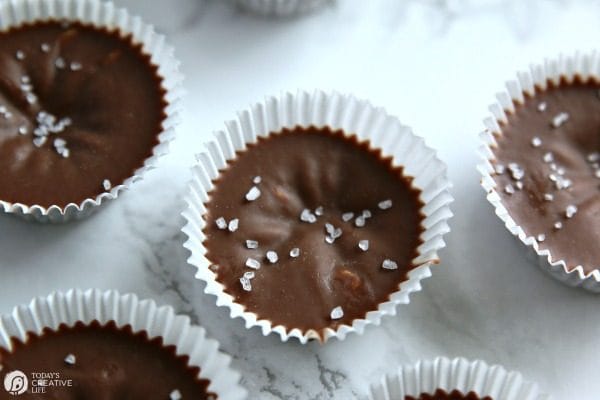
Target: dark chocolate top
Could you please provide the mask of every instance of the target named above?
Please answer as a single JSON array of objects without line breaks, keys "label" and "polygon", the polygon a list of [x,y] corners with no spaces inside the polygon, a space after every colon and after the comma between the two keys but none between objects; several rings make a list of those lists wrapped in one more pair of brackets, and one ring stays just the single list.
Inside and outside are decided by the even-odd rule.
[{"label": "dark chocolate top", "polygon": [[79,203],[87,198],[93,198],[130,177],[152,153],[153,147],[157,144],[166,105],[157,67],[151,64],[150,57],[142,53],[141,45],[133,44],[131,37],[122,37],[119,33],[75,23],[40,22],[32,25],[26,25],[0,33],[0,172],[0,200],[47,207],[51,205],[65,206],[70,203]]},{"label": "dark chocolate top", "polygon": [[225,290],[249,311],[286,328],[314,329],[320,332],[323,328],[352,323],[354,319],[361,318],[387,300],[414,266],[412,260],[416,257],[422,231],[420,191],[411,187],[411,179],[403,176],[402,168],[392,166],[391,159],[381,157],[380,151],[370,149],[368,142],[359,142],[355,136],[348,138],[340,131],[312,128],[298,128],[260,139],[242,152],[220,174],[210,195],[205,229],[207,254],[218,281],[224,284]]},{"label": "dark chocolate top", "polygon": [[422,393],[417,397],[409,396],[405,396],[405,400],[494,400],[488,396],[481,398],[474,392],[470,392],[466,394],[464,394],[457,390],[453,390],[452,392],[448,393],[446,390],[439,389],[433,394]]},{"label": "dark chocolate top", "polygon": [[549,249],[554,261],[564,260],[570,269],[580,265],[587,272],[600,268],[600,178],[600,83],[576,81],[570,84],[563,80],[560,85],[551,84],[546,90],[537,90],[534,97],[527,96],[524,104],[516,104],[514,113],[508,114],[508,123],[501,126],[501,135],[497,138],[498,147],[493,149],[496,159],[494,163],[497,172],[494,177],[503,202],[514,220],[522,227],[527,235],[536,237],[542,249]]},{"label": "dark chocolate top", "polygon": [[[161,338],[149,339],[146,333],[133,333],[130,326],[118,329],[113,321],[102,327],[97,321],[89,325],[78,323],[73,327],[61,326],[57,331],[45,329],[41,335],[30,335],[25,343],[13,339],[13,351],[0,348],[0,386],[4,380],[5,375],[14,370],[23,371],[29,380],[28,391],[17,398],[23,399],[106,400],[137,399],[177,400],[194,399],[216,399],[215,395],[207,391],[209,380],[198,378],[200,368],[188,366],[188,356],[177,356],[175,346],[164,346]],[[72,386],[46,384],[46,393],[35,392],[36,380],[45,379],[72,380]],[[2,386],[0,393],[0,399],[16,398],[8,394]]]}]

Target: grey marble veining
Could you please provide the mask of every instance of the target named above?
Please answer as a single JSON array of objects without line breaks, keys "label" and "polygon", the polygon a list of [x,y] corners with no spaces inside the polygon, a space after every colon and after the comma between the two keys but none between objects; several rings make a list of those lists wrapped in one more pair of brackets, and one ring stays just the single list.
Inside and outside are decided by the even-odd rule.
[{"label": "grey marble veining", "polygon": [[[599,297],[561,286],[528,262],[519,244],[505,230],[485,200],[475,172],[477,136],[494,95],[516,71],[557,53],[592,49],[600,42],[599,3],[578,1],[422,0],[340,0],[321,12],[298,19],[275,21],[243,15],[225,1],[176,0],[172,1],[121,0],[134,12],[142,15],[168,34],[182,62],[187,91],[183,121],[170,154],[161,160],[160,166],[119,200],[88,220],[63,226],[40,226],[0,215],[0,312],[8,312],[16,305],[58,289],[97,287],[136,293],[173,306],[206,328],[232,358],[252,399],[350,399],[363,397],[369,384],[400,364],[441,355],[483,359],[519,371],[559,399],[596,400],[600,389],[596,351],[600,343]],[[263,337],[258,329],[246,330],[241,320],[231,320],[225,309],[215,307],[215,298],[203,294],[203,284],[194,279],[182,242],[182,199],[193,160],[203,141],[237,110],[266,95],[297,88],[332,88],[356,94],[388,109],[440,151],[455,185],[452,227],[440,265],[396,317],[385,318],[380,327],[369,327],[363,336],[352,335],[342,342],[333,341],[324,346],[316,344],[281,343],[277,336]]]}]

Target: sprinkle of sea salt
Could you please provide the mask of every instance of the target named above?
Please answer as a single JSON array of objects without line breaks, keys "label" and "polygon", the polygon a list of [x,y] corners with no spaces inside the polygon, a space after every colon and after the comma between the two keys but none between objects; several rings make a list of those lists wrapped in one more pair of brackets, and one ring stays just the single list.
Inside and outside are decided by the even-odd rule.
[{"label": "sprinkle of sea salt", "polygon": [[16,59],[20,61],[25,59],[25,54],[22,50],[18,50],[15,55]]},{"label": "sprinkle of sea salt", "polygon": [[297,258],[300,254],[300,249],[296,247],[292,249],[291,248],[289,255],[293,258]]},{"label": "sprinkle of sea salt", "polygon": [[71,365],[75,365],[76,361],[76,359],[75,355],[71,354],[69,354],[65,357],[64,361],[66,364]]},{"label": "sprinkle of sea salt", "polygon": [[369,240],[360,240],[358,244],[358,247],[363,251],[367,251],[369,248]]},{"label": "sprinkle of sea salt", "polygon": [[531,143],[533,147],[540,147],[542,144],[542,140],[538,137],[536,136],[532,138]]},{"label": "sprinkle of sea salt", "polygon": [[554,195],[550,193],[545,193],[544,195],[544,199],[547,201],[553,201],[554,199]]},{"label": "sprinkle of sea salt", "polygon": [[172,391],[169,396],[170,396],[170,400],[181,400],[182,398],[181,392],[178,390],[176,389]]},{"label": "sprinkle of sea salt", "polygon": [[558,128],[568,121],[569,117],[569,113],[561,112],[554,116],[551,123],[553,128]]},{"label": "sprinkle of sea salt", "polygon": [[46,43],[42,43],[40,47],[40,48],[42,52],[47,53],[50,51],[50,45]]},{"label": "sprinkle of sea salt", "polygon": [[386,210],[392,207],[392,201],[391,199],[387,199],[378,203],[378,207],[382,210]]},{"label": "sprinkle of sea salt", "polygon": [[253,183],[258,185],[259,184],[260,184],[262,180],[261,176],[255,176],[253,179]]},{"label": "sprinkle of sea salt", "polygon": [[343,214],[342,215],[342,219],[344,222],[348,222],[349,221],[354,217],[354,213],[350,212],[348,212]]},{"label": "sprinkle of sea salt", "polygon": [[258,241],[252,240],[246,240],[246,247],[249,249],[257,249],[259,245]]},{"label": "sprinkle of sea salt", "polygon": [[538,111],[541,112],[545,111],[547,108],[547,103],[545,102],[540,102],[537,107]]},{"label": "sprinkle of sea salt", "polygon": [[278,254],[274,251],[272,250],[270,250],[266,252],[266,257],[270,263],[274,264],[275,262],[276,264],[279,259]]},{"label": "sprinkle of sea salt", "polygon": [[568,205],[566,208],[565,212],[565,216],[570,219],[571,218],[576,214],[578,210],[576,206],[574,205]]},{"label": "sprinkle of sea salt", "polygon": [[362,217],[366,219],[372,217],[372,214],[370,210],[363,210],[362,213]]},{"label": "sprinkle of sea salt", "polygon": [[70,70],[73,71],[78,71],[82,69],[82,64],[78,62],[71,62],[70,66]]},{"label": "sprinkle of sea salt", "polygon": [[317,216],[322,216],[324,212],[324,208],[321,206],[320,206],[315,209],[314,214]]},{"label": "sprinkle of sea salt", "polygon": [[46,142],[47,138],[46,136],[41,136],[33,139],[33,144],[37,147],[41,147]]},{"label": "sprinkle of sea salt", "polygon": [[18,129],[19,134],[23,135],[27,134],[28,130],[26,125],[21,125]]},{"label": "sprinkle of sea salt", "polygon": [[215,222],[218,228],[218,229],[223,230],[227,229],[228,225],[224,217],[219,217]]},{"label": "sprinkle of sea salt", "polygon": [[106,191],[108,191],[112,188],[112,184],[111,184],[110,180],[106,179],[104,179],[102,183],[103,187]]},{"label": "sprinkle of sea salt", "polygon": [[385,269],[390,270],[394,270],[398,269],[398,266],[396,262],[392,260],[388,259],[385,259],[382,264],[382,268]]},{"label": "sprinkle of sea salt", "polygon": [[239,279],[239,280],[242,286],[243,290],[247,291],[251,291],[252,289],[252,287],[250,279],[244,276],[240,278]]},{"label": "sprinkle of sea salt", "polygon": [[259,269],[260,267],[260,263],[258,260],[251,258],[247,258],[246,262],[245,263],[246,266],[253,269]]},{"label": "sprinkle of sea salt", "polygon": [[255,186],[254,186],[246,193],[245,197],[247,201],[253,201],[259,198],[261,194],[261,191]]},{"label": "sprinkle of sea salt", "polygon": [[234,232],[238,229],[239,225],[239,219],[235,218],[235,219],[230,220],[227,228],[230,232]]},{"label": "sprinkle of sea salt", "polygon": [[496,164],[494,167],[496,174],[501,175],[505,172],[506,167],[502,164]]},{"label": "sprinkle of sea salt", "polygon": [[545,234],[539,234],[537,237],[537,241],[539,242],[543,242],[544,241],[546,237]]},{"label": "sprinkle of sea salt", "polygon": [[355,226],[358,227],[364,227],[366,222],[365,217],[361,215],[362,216],[358,216],[355,220]]},{"label": "sprinkle of sea salt", "polygon": [[511,195],[515,193],[515,189],[514,188],[511,184],[507,184],[504,189],[505,193]]},{"label": "sprinkle of sea salt", "polygon": [[251,279],[255,278],[255,272],[253,271],[246,271],[245,273],[244,271],[243,277],[244,277],[250,280]]},{"label": "sprinkle of sea salt", "polygon": [[333,320],[341,319],[344,315],[344,314],[343,310],[341,306],[336,306],[338,307],[333,308],[330,314],[330,318]]},{"label": "sprinkle of sea salt", "polygon": [[522,190],[524,186],[523,182],[521,181],[517,181],[515,184],[516,189],[518,190]]}]

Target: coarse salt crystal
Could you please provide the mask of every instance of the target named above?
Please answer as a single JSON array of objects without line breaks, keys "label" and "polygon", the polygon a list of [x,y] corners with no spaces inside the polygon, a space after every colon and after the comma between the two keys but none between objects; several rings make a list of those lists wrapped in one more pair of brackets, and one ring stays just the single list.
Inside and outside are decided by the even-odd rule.
[{"label": "coarse salt crystal", "polygon": [[234,232],[238,229],[239,225],[239,219],[235,218],[235,219],[230,220],[227,228],[230,232]]},{"label": "coarse salt crystal", "polygon": [[247,258],[246,262],[245,263],[246,266],[253,269],[259,269],[260,267],[260,263],[258,260],[251,258]]},{"label": "coarse salt crystal", "polygon": [[388,259],[385,259],[382,264],[382,268],[385,269],[390,270],[394,270],[398,269],[398,266],[396,262],[392,260]]},{"label": "coarse salt crystal", "polygon": [[358,247],[363,251],[367,251],[369,248],[369,240],[360,240],[358,244]]},{"label": "coarse salt crystal", "polygon": [[341,306],[336,306],[338,307],[333,308],[330,314],[330,318],[333,320],[341,319],[344,315],[344,314],[343,310]]},{"label": "coarse salt crystal", "polygon": [[255,186],[254,186],[246,193],[245,197],[247,201],[254,201],[260,197],[261,193],[261,191]]}]

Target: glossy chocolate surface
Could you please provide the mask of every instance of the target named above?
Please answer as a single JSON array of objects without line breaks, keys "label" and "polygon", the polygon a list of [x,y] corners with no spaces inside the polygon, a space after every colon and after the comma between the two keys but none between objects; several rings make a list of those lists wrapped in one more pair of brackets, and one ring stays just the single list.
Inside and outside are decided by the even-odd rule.
[{"label": "glossy chocolate surface", "polygon": [[[0,389],[0,398],[38,399],[91,400],[152,399],[176,399],[179,394],[181,399],[217,399],[214,395],[207,392],[209,381],[198,377],[199,369],[195,367],[188,367],[188,356],[177,356],[175,346],[164,346],[161,338],[149,339],[146,333],[132,333],[131,327],[117,328],[113,321],[102,327],[97,321],[87,326],[79,323],[72,327],[61,326],[57,331],[47,329],[40,335],[30,335],[26,343],[14,340],[12,351],[0,348],[0,382],[4,381],[5,376],[9,371],[19,370],[25,373],[29,380],[29,391],[19,396],[12,396]],[[43,374],[50,379],[63,381],[72,380],[72,386],[48,386],[45,393],[34,393],[33,373]]]},{"label": "glossy chocolate surface", "polygon": [[515,112],[508,115],[508,123],[501,126],[502,133],[497,139],[498,147],[493,150],[496,158],[495,167],[497,171],[494,177],[503,202],[516,223],[520,225],[528,235],[536,237],[542,249],[549,249],[554,260],[565,260],[568,267],[582,266],[587,273],[600,267],[600,170],[600,83],[576,81],[572,83],[563,82],[559,85],[550,85],[547,90],[537,90],[535,97],[527,97],[524,104],[517,104]]},{"label": "glossy chocolate surface", "polygon": [[113,186],[119,185],[143,165],[145,159],[152,155],[152,149],[157,144],[166,105],[159,75],[148,56],[142,53],[141,46],[133,44],[130,37],[122,37],[117,33],[75,23],[42,22],[31,25],[26,25],[0,33],[0,172],[0,200],[16,203],[45,206],[56,205],[63,207],[70,203],[79,203],[87,198],[93,198],[107,190],[105,179]]},{"label": "glossy chocolate surface", "polygon": [[434,394],[430,394],[424,393],[417,397],[409,396],[405,396],[404,400],[494,400],[488,396],[482,398],[478,396],[475,392],[471,392],[464,394],[457,390],[454,390],[449,393],[439,388]]},{"label": "glossy chocolate surface", "polygon": [[[205,229],[207,254],[217,278],[238,303],[261,318],[292,328],[320,330],[340,324],[351,324],[354,319],[361,318],[387,300],[414,266],[412,262],[421,243],[422,223],[420,192],[412,187],[410,179],[403,176],[401,168],[392,166],[390,158],[382,158],[379,151],[371,150],[366,142],[359,143],[355,137],[348,138],[340,131],[312,128],[297,128],[263,138],[243,151],[221,173],[210,196]],[[245,280],[244,274],[255,275]]]}]

